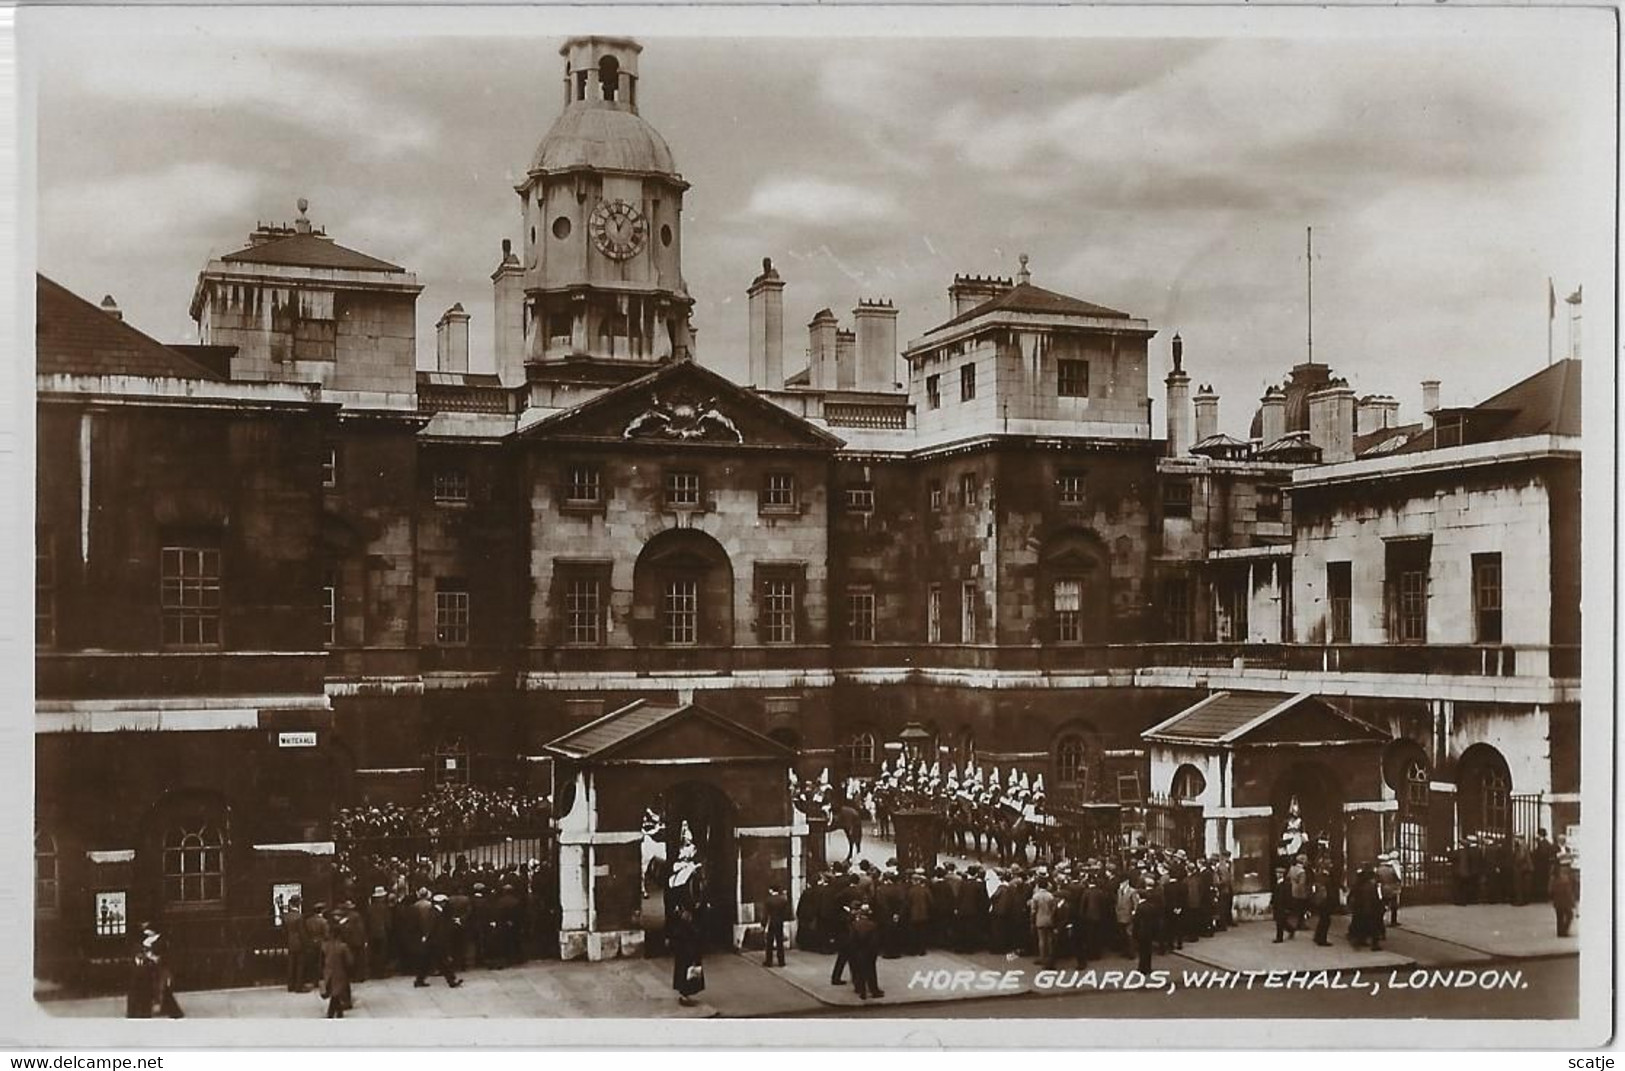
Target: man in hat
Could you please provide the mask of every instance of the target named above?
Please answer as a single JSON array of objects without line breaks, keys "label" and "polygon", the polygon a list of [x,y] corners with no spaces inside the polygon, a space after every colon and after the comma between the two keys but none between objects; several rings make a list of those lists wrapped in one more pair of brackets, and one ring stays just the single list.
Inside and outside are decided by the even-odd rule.
[{"label": "man in hat", "polygon": [[1533,867],[1533,894],[1536,901],[1548,900],[1553,862],[1555,855],[1555,847],[1549,838],[1547,830],[1542,828],[1537,831],[1537,837],[1531,852]]},{"label": "man in hat", "polygon": [[427,887],[419,890],[419,896],[413,907],[419,951],[414,987],[427,987],[427,974],[437,971],[442,974],[451,989],[463,984],[457,977],[449,951],[448,932],[452,923],[447,913],[448,897],[443,893],[431,895]]},{"label": "man in hat", "polygon": [[854,991],[862,1000],[877,999],[885,996],[878,984],[877,968],[880,940],[879,928],[873,916],[872,908],[866,903],[859,903],[855,907],[847,939],[845,955],[851,960]]},{"label": "man in hat", "polygon": [[293,895],[283,910],[282,923],[288,958],[288,969],[287,988],[289,992],[300,993],[307,991],[308,987],[305,981],[307,964],[306,953],[307,937],[301,895]]},{"label": "man in hat", "polygon": [[1049,881],[1047,877],[1037,879],[1027,906],[1030,919],[1036,937],[1037,953],[1036,963],[1046,968],[1053,968],[1055,961],[1055,935],[1057,915],[1057,899],[1051,890]]},{"label": "man in hat", "polygon": [[1389,925],[1397,927],[1397,917],[1402,883],[1399,871],[1396,852],[1385,852],[1379,854],[1375,871],[1380,896],[1384,907],[1388,913]]},{"label": "man in hat", "polygon": [[774,967],[774,957],[777,956],[777,966],[785,967],[785,927],[790,915],[790,901],[788,895],[777,882],[769,885],[768,894],[763,904],[762,915],[765,925],[763,966]]},{"label": "man in hat", "polygon": [[1138,968],[1142,974],[1149,974],[1152,969],[1152,952],[1159,939],[1159,931],[1163,923],[1164,905],[1160,888],[1152,877],[1148,875],[1142,879],[1141,895],[1135,907],[1132,925],[1135,947],[1138,954]]},{"label": "man in hat", "polygon": [[959,938],[958,950],[962,952],[976,952],[983,947],[989,915],[989,899],[982,869],[979,865],[972,864],[961,883],[955,907],[956,930]]},{"label": "man in hat", "polygon": [[366,910],[366,920],[368,936],[367,952],[368,961],[364,969],[367,976],[376,977],[388,974],[393,940],[392,926],[394,910],[385,887],[380,884],[373,889]]}]

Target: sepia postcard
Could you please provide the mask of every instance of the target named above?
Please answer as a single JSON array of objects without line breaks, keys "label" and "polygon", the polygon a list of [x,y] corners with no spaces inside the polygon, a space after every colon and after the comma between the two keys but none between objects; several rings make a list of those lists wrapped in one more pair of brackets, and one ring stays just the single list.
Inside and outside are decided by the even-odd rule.
[{"label": "sepia postcard", "polygon": [[1611,1034],[1618,19],[1611,8],[139,7],[61,5],[18,10],[20,221],[8,424],[16,429],[17,546],[33,542],[33,650],[15,658],[9,762],[17,889],[9,1045],[740,1045],[1256,1046],[1353,1047],[1593,1047]]}]

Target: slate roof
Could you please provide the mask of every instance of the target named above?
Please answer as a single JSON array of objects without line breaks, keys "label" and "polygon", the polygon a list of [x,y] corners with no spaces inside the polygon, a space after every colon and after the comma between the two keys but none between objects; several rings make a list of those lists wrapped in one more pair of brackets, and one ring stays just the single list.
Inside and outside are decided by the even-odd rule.
[{"label": "slate roof", "polygon": [[1377,456],[1393,452],[1401,448],[1424,429],[1421,423],[1415,423],[1406,425],[1390,426],[1355,436],[1353,446],[1356,457]]},{"label": "slate roof", "polygon": [[654,704],[639,701],[595,720],[558,738],[546,745],[546,749],[577,759],[594,757],[652,729],[681,712],[687,706]]},{"label": "slate roof", "polygon": [[531,161],[530,170],[553,172],[580,168],[677,174],[675,162],[667,143],[651,125],[635,113],[589,101],[571,103],[558,118],[539,145]]},{"label": "slate roof", "polygon": [[578,761],[594,759],[605,755],[632,741],[646,736],[681,717],[689,716],[706,720],[760,747],[763,757],[791,756],[792,752],[782,744],[705,708],[692,703],[677,704],[653,704],[643,700],[637,700],[628,705],[563,735],[545,745],[544,750]]},{"label": "slate roof", "polygon": [[1295,695],[1280,693],[1240,693],[1218,692],[1142,734],[1145,738],[1210,744],[1227,742],[1233,735],[1274,711],[1282,710],[1309,696],[1305,693]]},{"label": "slate roof", "polygon": [[[1581,436],[1582,366],[1579,360],[1565,358],[1522,380],[1470,409],[1457,411],[1467,416],[1465,441],[1469,443],[1506,440],[1539,435]],[[1400,450],[1407,453],[1435,448],[1436,429],[1430,429],[1414,437]],[[1475,422],[1474,413],[1482,418]]]},{"label": "slate roof", "polygon": [[1382,729],[1355,717],[1312,693],[1232,692],[1220,691],[1142,733],[1143,739],[1168,743],[1204,746],[1225,746],[1239,743],[1259,729],[1294,710],[1306,707],[1331,714],[1352,727],[1358,736],[1375,740],[1387,739],[1387,734]]},{"label": "slate roof", "polygon": [[143,377],[217,380],[227,378],[206,365],[159,342],[46,277],[37,274],[36,337],[36,370],[39,374],[122,375]]},{"label": "slate roof", "polygon": [[941,330],[958,325],[991,313],[1000,312],[1085,316],[1097,318],[1129,319],[1129,314],[1045,289],[1029,283],[1021,283],[1000,295],[959,314],[933,330]]},{"label": "slate roof", "polygon": [[359,271],[402,273],[404,268],[338,244],[323,236],[301,233],[249,246],[226,255],[221,260],[233,263],[261,264]]}]

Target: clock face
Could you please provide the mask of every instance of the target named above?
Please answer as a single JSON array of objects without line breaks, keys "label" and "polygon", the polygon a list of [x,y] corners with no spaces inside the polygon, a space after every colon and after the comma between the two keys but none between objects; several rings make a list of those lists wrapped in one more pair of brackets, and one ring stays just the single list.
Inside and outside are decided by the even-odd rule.
[{"label": "clock face", "polygon": [[636,207],[618,199],[613,201],[599,201],[590,217],[589,223],[594,242],[603,254],[615,260],[628,259],[642,249],[647,236],[647,222]]}]

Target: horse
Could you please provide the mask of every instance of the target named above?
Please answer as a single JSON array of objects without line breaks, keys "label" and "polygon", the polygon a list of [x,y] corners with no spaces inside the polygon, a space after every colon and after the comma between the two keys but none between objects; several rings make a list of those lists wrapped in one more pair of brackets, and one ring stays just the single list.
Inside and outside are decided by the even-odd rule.
[{"label": "horse", "polygon": [[851,860],[861,850],[863,831],[863,816],[861,811],[854,803],[844,801],[830,809],[829,822],[829,830],[839,829],[844,833],[848,842],[847,861]]}]

